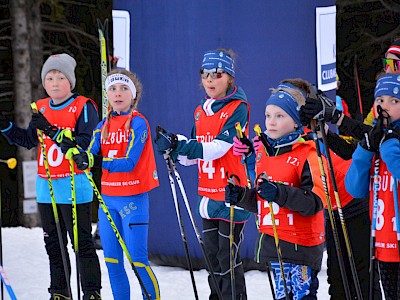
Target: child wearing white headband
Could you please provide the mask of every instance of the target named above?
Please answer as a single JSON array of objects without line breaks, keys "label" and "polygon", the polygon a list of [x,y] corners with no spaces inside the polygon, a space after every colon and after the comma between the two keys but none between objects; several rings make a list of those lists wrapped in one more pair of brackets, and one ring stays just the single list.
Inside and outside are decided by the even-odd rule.
[{"label": "child wearing white headband", "polygon": [[[109,108],[107,115],[96,127],[89,147],[87,151],[73,157],[79,170],[94,167],[102,167],[101,189],[102,196],[135,264],[146,291],[142,290],[143,299],[161,299],[157,280],[149,264],[147,247],[149,216],[149,199],[148,192],[159,185],[150,132],[151,132],[148,122],[144,116],[137,111],[137,106],[142,93],[142,86],[135,74],[125,70],[119,69],[110,72],[105,82]],[[129,282],[124,266],[124,256],[123,251],[110,224],[105,213],[99,207],[99,230],[114,300],[131,299]]]}]

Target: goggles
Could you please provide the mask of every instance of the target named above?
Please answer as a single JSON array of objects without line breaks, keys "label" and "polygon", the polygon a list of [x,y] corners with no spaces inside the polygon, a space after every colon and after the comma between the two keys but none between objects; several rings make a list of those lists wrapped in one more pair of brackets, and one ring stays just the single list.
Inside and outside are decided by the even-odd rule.
[{"label": "goggles", "polygon": [[385,72],[387,72],[387,69],[390,68],[392,72],[396,72],[394,73],[400,72],[400,60],[396,59],[392,59],[382,58],[382,62]]},{"label": "goggles", "polygon": [[204,79],[208,78],[209,74],[210,75],[212,79],[217,79],[221,78],[223,73],[227,73],[221,69],[214,69],[216,68],[209,70],[205,69],[201,69],[200,72],[201,78]]}]

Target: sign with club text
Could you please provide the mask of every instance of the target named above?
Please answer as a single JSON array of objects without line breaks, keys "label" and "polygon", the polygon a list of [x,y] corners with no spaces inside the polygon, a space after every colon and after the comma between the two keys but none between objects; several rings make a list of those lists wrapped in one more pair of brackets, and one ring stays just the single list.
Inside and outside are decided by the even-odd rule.
[{"label": "sign with club text", "polygon": [[327,7],[316,7],[316,37],[317,59],[317,69],[318,89],[325,91],[336,89],[336,6],[331,6]]}]

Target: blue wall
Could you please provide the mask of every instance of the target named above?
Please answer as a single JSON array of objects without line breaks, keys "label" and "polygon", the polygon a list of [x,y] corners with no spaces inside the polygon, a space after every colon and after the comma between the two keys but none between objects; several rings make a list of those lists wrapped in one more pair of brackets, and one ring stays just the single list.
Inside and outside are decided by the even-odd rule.
[{"label": "blue wall", "polygon": [[[131,17],[131,44],[130,69],[137,73],[144,86],[144,95],[138,109],[149,119],[154,135],[155,126],[159,125],[173,132],[189,135],[193,122],[193,112],[203,95],[203,91],[200,87],[199,71],[203,54],[207,50],[221,47],[234,49],[238,56],[236,67],[236,84],[241,86],[246,92],[251,108],[251,130],[256,122],[264,126],[264,104],[269,95],[269,88],[274,87],[281,79],[301,77],[312,83],[316,83],[315,12],[315,7],[334,5],[334,1],[289,0],[277,1],[242,1],[238,0],[222,1],[171,0],[167,1],[114,0],[114,9],[129,10]],[[183,249],[166,169],[163,159],[157,154],[157,163],[161,186],[151,193],[151,222],[149,236],[149,249],[152,255],[184,256]],[[201,219],[196,215],[197,187],[197,171],[195,166],[186,168],[178,165],[198,225],[201,230]],[[182,203],[181,208],[188,240],[193,257],[203,257],[192,229],[190,221]],[[253,222],[249,222],[246,229],[246,238],[242,253],[243,257],[252,258],[257,231]]]}]

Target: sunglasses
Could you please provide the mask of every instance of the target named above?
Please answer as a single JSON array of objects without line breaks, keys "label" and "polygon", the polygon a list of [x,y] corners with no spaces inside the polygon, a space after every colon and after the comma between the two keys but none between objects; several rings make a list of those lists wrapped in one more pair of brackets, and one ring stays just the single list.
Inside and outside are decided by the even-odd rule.
[{"label": "sunglasses", "polygon": [[391,72],[400,72],[400,60],[396,59],[392,59],[382,58],[382,61],[384,69],[386,72],[388,67],[393,71]]},{"label": "sunglasses", "polygon": [[201,78],[204,79],[208,78],[209,74],[210,75],[212,79],[217,79],[221,78],[223,73],[227,73],[221,69],[210,69],[212,70],[201,69],[200,72]]}]

